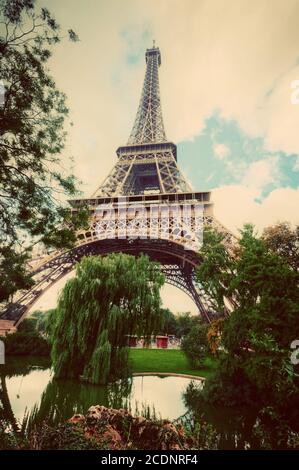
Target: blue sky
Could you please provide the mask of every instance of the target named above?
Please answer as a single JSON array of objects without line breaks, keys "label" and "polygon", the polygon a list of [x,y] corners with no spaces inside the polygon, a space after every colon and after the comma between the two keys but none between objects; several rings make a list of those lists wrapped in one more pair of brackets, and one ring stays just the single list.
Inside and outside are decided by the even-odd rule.
[{"label": "blue sky", "polygon": [[222,119],[216,110],[212,115],[205,120],[203,131],[191,140],[181,142],[178,146],[179,163],[194,188],[207,191],[216,188],[228,185],[242,184],[252,163],[260,161],[267,162],[271,161],[274,163],[272,177],[269,177],[269,181],[265,180],[263,185],[259,187],[260,191],[259,200],[261,201],[266,197],[277,187],[298,189],[299,185],[299,170],[297,154],[287,154],[283,152],[272,152],[267,149],[263,137],[251,137],[243,132],[236,121]]},{"label": "blue sky", "polygon": [[[299,0],[139,0],[39,0],[41,4],[46,5],[65,29],[72,28],[79,34],[80,42],[73,45],[65,41],[56,47],[49,66],[58,87],[66,93],[74,126],[67,129],[69,134],[64,156],[74,158],[74,172],[82,182],[82,192],[89,197],[105,178],[117,160],[115,149],[127,142],[134,120],[141,92],[145,69],[145,51],[154,38],[162,53],[162,65],[159,72],[163,115],[167,138],[178,145],[178,163],[195,190],[212,190],[215,217],[232,231],[237,231],[244,223],[251,222],[260,230],[281,220],[299,224],[299,104],[291,104],[291,84],[299,78],[299,26]],[[186,299],[170,292],[168,299],[174,311],[188,309]]]},{"label": "blue sky", "polygon": [[122,0],[46,0],[63,27],[71,27],[79,34],[80,42],[74,45],[65,42],[57,47],[50,65],[58,86],[67,94],[73,125],[69,132],[66,154],[74,157],[74,171],[83,183],[82,190],[86,196],[91,195],[105,178],[117,160],[115,149],[127,142],[134,120],[141,92],[145,69],[145,51],[155,40],[161,51],[162,65],[159,71],[163,115],[167,138],[178,145],[178,163],[195,190],[212,190],[215,213],[220,220],[233,231],[250,221],[261,228],[284,219],[299,224],[299,156],[299,104],[295,105],[290,102],[292,81],[299,80],[298,26],[299,0],[254,0],[247,2],[220,0],[126,0],[125,6]]},{"label": "blue sky", "polygon": [[[248,189],[248,202],[258,204],[263,211],[263,202],[267,200],[272,192],[283,188],[297,190],[299,186],[299,161],[298,152],[283,152],[284,145],[278,146],[274,150],[267,136],[267,128],[262,126],[248,134],[238,119],[227,118],[223,109],[211,108],[209,113],[204,114],[199,111],[198,126],[193,121],[193,128],[199,127],[200,131],[180,140],[178,144],[178,164],[195,190],[209,191],[240,187]],[[125,67],[137,70],[144,69],[144,51],[151,43],[154,36],[152,24],[135,25],[124,28],[120,34],[125,44],[126,52],[123,59]],[[274,96],[284,76],[284,72],[280,72],[276,78],[273,76],[261,94],[259,104],[260,108],[266,107],[268,102]],[[273,217],[269,219],[269,224],[281,220],[284,215],[273,213]],[[245,219],[237,219],[230,227],[235,230],[242,225]],[[260,225],[260,220],[255,218],[251,208],[249,221]],[[165,89],[161,89],[163,111],[164,107],[163,97]],[[139,95],[143,84],[139,84]],[[284,125],[282,116],[281,128]],[[168,117],[166,113],[166,129]],[[292,193],[298,198],[298,193]],[[294,68],[294,61],[290,68]],[[172,140],[169,134],[168,139]],[[166,102],[166,111],[168,107]]]},{"label": "blue sky", "polygon": [[[281,122],[275,123],[281,106],[286,106],[287,88],[286,74],[291,73],[290,77],[296,78],[296,67],[299,63],[297,56],[294,53],[287,67],[275,70],[259,93],[255,103],[255,109],[252,109],[250,119],[259,121],[258,113],[270,113],[273,101],[276,107],[272,111],[274,118],[274,132],[271,128],[271,115],[267,117],[270,125],[263,121],[260,126],[244,125],[244,118],[241,108],[240,117],[231,118],[238,113],[229,113],[221,102],[209,106],[206,112],[198,108],[198,123],[196,123],[196,114],[193,109],[193,122],[189,121],[192,132],[184,138],[184,132],[178,136],[178,164],[195,190],[214,191],[217,199],[230,198],[230,189],[236,195],[238,189],[242,192],[247,191],[248,219],[246,219],[246,200],[244,207],[234,208],[235,215],[240,214],[235,220],[227,219],[228,224],[233,231],[242,226],[245,220],[254,223],[262,228],[266,225],[262,220],[270,224],[285,219],[295,223],[299,221],[297,211],[289,216],[290,212],[276,211],[277,205],[275,201],[278,196],[286,205],[291,197],[299,202],[298,194],[299,182],[299,146],[285,144],[295,142],[294,129],[299,121],[299,112],[289,106],[281,115]],[[123,59],[124,67],[137,72],[144,68],[144,50],[150,46],[155,35],[155,23],[148,20],[143,23],[132,23],[121,30],[120,35],[125,44],[125,53]],[[161,86],[162,110],[169,110],[169,102],[164,106],[165,89]],[[183,65],[177,62],[177,73],[181,78]],[[291,115],[290,109],[293,113],[291,122],[287,122],[284,113]],[[163,112],[167,130],[168,113]],[[161,85],[167,84],[166,93],[170,84],[166,79]],[[283,90],[285,102],[280,104]],[[279,137],[275,143],[275,129]],[[142,83],[137,87],[140,95]],[[220,207],[219,214],[226,216]],[[267,218],[262,216],[266,210]],[[211,48],[214,40],[211,36]],[[167,133],[170,141],[172,135]],[[162,50],[162,66],[164,60]],[[177,121],[181,115],[177,113]],[[283,188],[288,192],[282,193]],[[198,87],[205,86],[200,83]],[[179,100],[178,94],[175,99]]]}]

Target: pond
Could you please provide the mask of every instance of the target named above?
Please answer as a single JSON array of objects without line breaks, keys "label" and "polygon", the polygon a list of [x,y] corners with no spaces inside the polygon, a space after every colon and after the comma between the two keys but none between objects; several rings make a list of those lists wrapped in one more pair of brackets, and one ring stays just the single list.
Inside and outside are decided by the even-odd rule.
[{"label": "pond", "polygon": [[[42,358],[15,358],[9,357],[6,365],[1,367],[1,377],[0,398],[2,405],[4,417],[15,426],[22,421],[26,414],[30,424],[37,424],[45,420],[53,424],[57,424],[66,420],[76,413],[85,413],[90,406],[97,404],[115,408],[128,408],[133,414],[173,420],[182,417],[186,419],[192,415],[192,410],[188,406],[184,394],[192,379],[180,377],[139,376],[104,386],[91,385],[70,380],[54,380],[48,359]],[[219,447],[228,449],[249,447],[257,449],[257,444],[251,435],[255,420],[251,413],[204,405],[200,418],[213,425],[218,434]],[[201,381],[195,381],[199,385]]]}]

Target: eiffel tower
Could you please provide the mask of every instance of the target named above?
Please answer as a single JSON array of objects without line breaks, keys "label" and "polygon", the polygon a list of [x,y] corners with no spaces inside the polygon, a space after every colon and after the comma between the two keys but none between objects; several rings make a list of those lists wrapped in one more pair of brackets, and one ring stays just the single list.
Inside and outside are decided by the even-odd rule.
[{"label": "eiffel tower", "polygon": [[74,212],[84,205],[89,207],[90,215],[90,228],[77,232],[77,242],[73,249],[44,255],[31,263],[32,273],[36,282],[32,289],[20,294],[18,299],[7,307],[0,317],[0,329],[8,331],[16,328],[36,301],[56,282],[67,274],[83,256],[94,255],[105,255],[112,252],[130,253],[136,256],[143,253],[159,263],[168,283],[178,287],[192,298],[204,320],[210,322],[217,314],[215,307],[196,280],[195,270],[200,262],[198,251],[201,245],[202,228],[207,225],[215,227],[224,233],[229,241],[231,235],[213,216],[213,208],[210,192],[194,192],[182,174],[177,164],[177,148],[175,144],[167,140],[163,121],[160,96],[158,71],[161,64],[161,54],[159,48],[154,46],[146,50],[146,72],[140,101],[132,131],[127,144],[118,148],[116,152],[119,159],[108,176],[90,198],[71,200],[69,202]]}]

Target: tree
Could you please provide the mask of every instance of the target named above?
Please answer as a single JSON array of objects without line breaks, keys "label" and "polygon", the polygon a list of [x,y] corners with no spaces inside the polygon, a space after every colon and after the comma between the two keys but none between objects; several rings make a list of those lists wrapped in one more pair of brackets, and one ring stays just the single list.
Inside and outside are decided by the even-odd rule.
[{"label": "tree", "polygon": [[161,273],[158,265],[152,262],[144,255],[136,259],[132,256],[123,254],[112,254],[105,257],[86,257],[77,265],[75,278],[68,281],[59,299],[58,307],[49,320],[52,324],[51,331],[52,355],[53,366],[56,377],[78,378],[82,374],[90,383],[106,383],[111,379],[124,375],[127,371],[128,361],[128,335],[135,335],[149,339],[151,335],[158,332],[162,325],[164,317],[161,308],[160,289],[164,282],[164,277]]},{"label": "tree", "polygon": [[[222,284],[219,290],[215,289],[215,301],[219,301],[219,294],[224,284],[226,288],[226,295],[235,297],[236,305],[229,318],[224,321],[222,337],[223,354],[215,374],[206,381],[204,392],[207,399],[229,405],[245,403],[258,404],[262,407],[272,405],[283,414],[298,402],[299,383],[295,368],[290,361],[290,343],[299,336],[299,298],[298,275],[286,260],[268,248],[263,240],[256,237],[252,226],[246,226],[241,232],[239,244],[234,257],[225,256],[222,268],[227,273],[219,274],[216,269],[214,275],[210,269],[211,283],[215,283],[220,280]],[[211,267],[212,250],[206,247],[206,253],[211,254],[203,263]],[[199,279],[204,270],[200,268]]]},{"label": "tree", "polygon": [[48,316],[48,312],[35,311],[34,313],[23,320],[18,327],[18,329],[15,333],[7,335],[4,339],[6,354],[9,355],[49,356],[50,354],[51,348],[46,336],[45,325]]},{"label": "tree", "polygon": [[191,366],[195,368],[199,367],[206,356],[208,351],[208,343],[207,339],[208,325],[203,323],[199,323],[194,325],[186,336],[183,337],[181,344],[181,348],[186,355]]},{"label": "tree", "polygon": [[5,351],[7,356],[11,355],[12,356],[50,356],[51,347],[48,341],[40,334],[35,330],[29,331],[19,330],[14,333],[7,335],[4,340],[5,344]]},{"label": "tree", "polygon": [[199,281],[211,300],[214,309],[220,314],[225,314],[225,298],[230,294],[229,289],[229,285],[232,274],[233,276],[234,262],[234,253],[230,250],[228,250],[224,242],[226,236],[210,228],[204,228],[204,242],[199,253],[200,259],[204,261],[199,266],[197,270],[197,280]]},{"label": "tree", "polygon": [[8,245],[4,246],[4,242],[1,232],[0,234],[0,241],[2,245],[0,248],[0,303],[6,300],[15,293],[16,290],[21,289],[27,289],[33,285],[33,281],[27,269],[26,264],[29,258],[29,252],[26,250],[20,253],[16,252],[16,248],[14,243],[8,241]]},{"label": "tree", "polygon": [[193,326],[200,322],[200,317],[198,316],[192,316],[190,312],[181,312],[183,313],[179,313],[176,317],[176,321],[177,325],[176,335],[179,339],[183,337],[189,333]]},{"label": "tree", "polygon": [[49,336],[50,332],[51,326],[49,319],[51,315],[55,315],[55,309],[51,309],[46,311],[42,311],[36,310],[38,311],[33,312],[32,317],[36,319],[36,330],[40,333],[46,336]]},{"label": "tree", "polygon": [[[65,138],[64,125],[68,112],[65,95],[57,89],[47,67],[47,63],[52,53],[53,46],[61,40],[60,27],[47,9],[42,7],[39,12],[35,6],[35,0],[0,0],[0,20],[3,33],[0,37],[0,80],[5,90],[3,103],[0,107],[0,257],[0,301],[8,299],[16,290],[30,287],[32,281],[26,267],[32,245],[40,242],[49,247],[63,248],[72,246],[75,240],[75,228],[86,224],[87,214],[84,210],[74,217],[69,209],[61,200],[76,194],[75,179],[72,174],[64,174],[59,157],[64,147]],[[71,40],[77,40],[76,34],[70,29],[68,33]]]},{"label": "tree", "polygon": [[213,355],[218,355],[218,351],[221,344],[221,337],[223,329],[224,319],[220,318],[212,321],[208,327],[207,336],[208,345],[210,350]]},{"label": "tree", "polygon": [[162,308],[162,313],[164,317],[163,332],[161,329],[161,333],[176,335],[177,329],[177,321],[176,317],[170,310],[166,308]]},{"label": "tree", "polygon": [[284,258],[287,262],[295,271],[299,272],[299,226],[295,227],[292,231],[290,224],[286,222],[283,222],[265,229],[262,235],[262,238],[268,248],[275,252]]}]

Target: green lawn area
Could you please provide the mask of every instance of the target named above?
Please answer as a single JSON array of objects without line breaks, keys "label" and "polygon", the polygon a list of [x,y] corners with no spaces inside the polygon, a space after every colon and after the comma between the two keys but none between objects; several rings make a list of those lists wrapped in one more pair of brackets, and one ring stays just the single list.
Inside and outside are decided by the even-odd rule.
[{"label": "green lawn area", "polygon": [[187,374],[205,377],[209,376],[215,367],[216,363],[215,359],[209,356],[204,360],[203,367],[198,369],[192,369],[189,364],[184,354],[181,350],[163,349],[130,349],[130,353],[129,358],[133,373],[152,372]]}]

